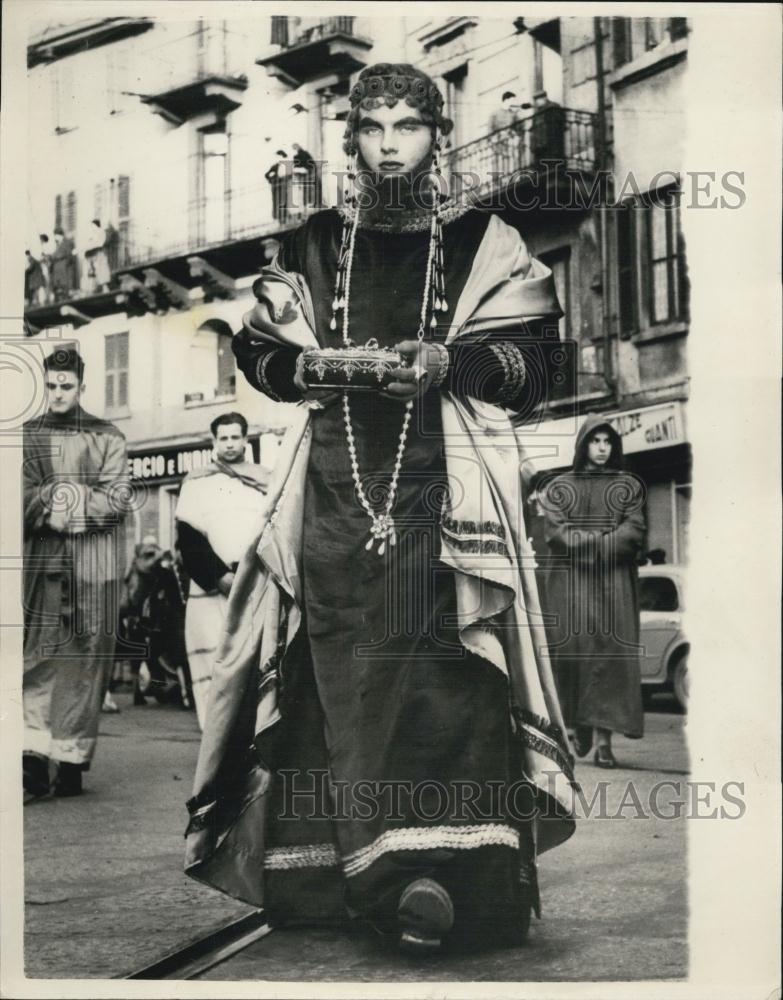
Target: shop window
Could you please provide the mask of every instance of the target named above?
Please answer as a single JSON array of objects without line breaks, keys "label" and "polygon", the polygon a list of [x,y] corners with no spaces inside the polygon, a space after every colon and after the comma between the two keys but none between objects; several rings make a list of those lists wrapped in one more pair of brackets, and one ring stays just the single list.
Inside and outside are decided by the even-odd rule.
[{"label": "shop window", "polygon": [[128,332],[106,335],[105,342],[105,408],[107,412],[127,409],[128,405],[129,353]]}]

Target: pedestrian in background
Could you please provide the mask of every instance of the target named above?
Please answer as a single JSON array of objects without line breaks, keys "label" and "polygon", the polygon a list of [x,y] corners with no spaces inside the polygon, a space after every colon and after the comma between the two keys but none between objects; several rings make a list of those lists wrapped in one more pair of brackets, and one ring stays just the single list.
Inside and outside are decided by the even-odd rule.
[{"label": "pedestrian in background", "polygon": [[546,588],[547,611],[558,615],[558,623],[550,634],[550,654],[566,723],[573,732],[574,747],[579,757],[587,754],[595,741],[595,764],[608,769],[617,766],[610,743],[613,731],[635,739],[644,735],[639,655],[638,560],[645,542],[644,491],[638,478],[623,471],[622,441],[616,430],[601,415],[591,415],[584,421],[577,435],[572,471],[552,479],[541,492],[540,499],[547,521],[546,538],[552,554]]},{"label": "pedestrian in background", "polygon": [[55,247],[51,255],[51,282],[53,294],[56,301],[69,298],[78,287],[78,280],[76,260],[73,242],[66,236],[61,228],[54,229]]},{"label": "pedestrian in background", "polygon": [[272,195],[273,219],[282,222],[286,221],[288,209],[288,178],[289,174],[287,153],[283,150],[277,150],[275,154],[278,159],[274,162],[266,172],[264,176],[271,186]]},{"label": "pedestrian in background", "polygon": [[114,425],[81,409],[84,364],[75,347],[59,347],[44,360],[47,413],[24,424],[24,647],[23,705],[24,709],[23,775],[25,791],[36,797],[49,792],[49,759],[59,763],[54,793],[65,797],[82,792],[82,772],[88,769],[96,746],[101,707],[113,667],[119,587],[122,578],[123,526],[129,492],[125,438]]},{"label": "pedestrian in background", "polygon": [[213,660],[223,627],[227,601],[236,568],[264,508],[269,471],[245,459],[248,424],[242,413],[232,412],[217,417],[211,425],[215,458],[209,465],[190,472],[183,482],[176,512],[177,546],[183,567],[191,580],[185,619],[185,638],[194,699],[199,725],[203,728]]},{"label": "pedestrian in background", "polygon": [[30,250],[25,250],[25,302],[30,305],[43,305],[45,292],[45,278],[41,261],[32,256]]}]

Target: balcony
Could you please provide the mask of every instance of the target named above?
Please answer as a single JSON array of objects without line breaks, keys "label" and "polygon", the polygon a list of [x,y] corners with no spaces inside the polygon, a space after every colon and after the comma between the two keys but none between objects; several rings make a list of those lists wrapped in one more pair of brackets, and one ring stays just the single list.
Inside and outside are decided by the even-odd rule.
[{"label": "balcony", "polygon": [[189,308],[191,290],[200,289],[205,301],[235,297],[237,280],[256,273],[270,260],[282,236],[320,208],[321,181],[309,174],[295,174],[280,181],[269,211],[270,187],[268,183],[230,192],[228,198],[209,200],[202,198],[190,204],[185,217],[190,228],[179,240],[160,240],[152,228],[133,223],[123,226],[118,247],[110,258],[111,280],[108,288],[96,293],[86,290],[87,284],[74,264],[75,287],[58,295],[46,288],[25,309],[25,325],[29,335],[44,328],[70,324],[79,327],[100,316],[121,312],[132,315]]},{"label": "balcony", "polygon": [[171,124],[178,125],[197,116],[212,116],[216,122],[241,105],[244,91],[248,88],[248,78],[238,71],[241,59],[230,43],[230,39],[221,24],[198,20],[195,32],[189,24],[185,34],[175,39],[161,50],[157,49],[139,53],[135,68],[138,79],[144,81],[148,92],[134,95]]},{"label": "balcony", "polygon": [[207,75],[180,86],[155,95],[146,95],[141,98],[142,103],[146,104],[172,124],[178,125],[198,115],[211,115],[218,119],[224,118],[226,114],[240,106],[242,92],[248,87],[248,78],[243,75],[233,77],[229,76]]},{"label": "balcony", "polygon": [[[319,19],[307,18],[297,19],[291,18],[281,19],[274,29],[273,38],[280,46],[279,51],[256,60],[257,64],[266,67],[270,75],[279,75],[287,79],[293,87],[332,73],[344,78],[366,65],[366,54],[373,45],[373,40],[355,33],[355,18],[350,16],[340,16]],[[294,21],[300,22],[292,31]]]},{"label": "balcony", "polygon": [[[478,205],[501,206],[525,195],[525,207],[535,207],[528,204],[530,192],[534,191],[544,200],[555,190],[562,193],[566,189],[580,193],[579,180],[596,173],[595,114],[551,105],[525,118],[448,152],[445,157],[453,186],[457,192],[469,190]],[[588,207],[572,203],[568,207]]]}]

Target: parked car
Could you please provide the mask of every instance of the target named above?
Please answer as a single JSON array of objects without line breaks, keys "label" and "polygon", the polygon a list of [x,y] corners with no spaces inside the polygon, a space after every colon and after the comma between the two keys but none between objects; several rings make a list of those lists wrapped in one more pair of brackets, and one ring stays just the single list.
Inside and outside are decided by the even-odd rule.
[{"label": "parked car", "polygon": [[683,594],[683,570],[679,566],[667,564],[641,566],[639,570],[640,626],[640,640],[642,644],[641,673],[643,691],[647,696],[657,690],[672,690],[683,709],[687,709],[689,692],[688,671],[689,643],[682,628]]}]

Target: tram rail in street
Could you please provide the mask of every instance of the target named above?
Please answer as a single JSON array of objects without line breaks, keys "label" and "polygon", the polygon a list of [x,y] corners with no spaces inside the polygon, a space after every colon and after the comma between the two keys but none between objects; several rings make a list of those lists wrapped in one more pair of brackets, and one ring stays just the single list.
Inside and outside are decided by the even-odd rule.
[{"label": "tram rail in street", "polygon": [[151,964],[119,978],[129,980],[186,980],[193,979],[245,949],[271,932],[264,910],[258,910],[231,922],[180,949],[174,951]]}]

